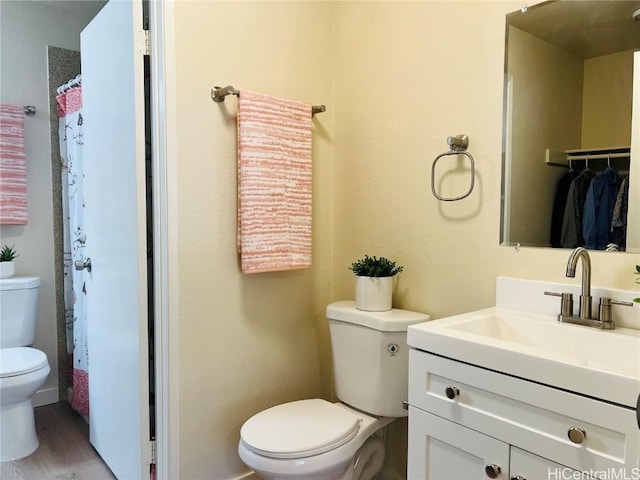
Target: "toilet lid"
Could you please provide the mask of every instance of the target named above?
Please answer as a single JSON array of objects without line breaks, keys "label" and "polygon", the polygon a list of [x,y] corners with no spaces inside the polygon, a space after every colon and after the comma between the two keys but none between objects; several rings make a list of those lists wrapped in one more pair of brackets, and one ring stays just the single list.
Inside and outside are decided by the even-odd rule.
[{"label": "toilet lid", "polygon": [[0,378],[22,375],[38,370],[44,367],[48,364],[46,355],[42,351],[28,347],[13,347],[0,349]]},{"label": "toilet lid", "polygon": [[310,399],[287,403],[270,408],[251,417],[241,428],[241,439],[247,448],[257,454],[273,458],[301,458],[320,454],[334,449],[348,442],[357,434],[359,427],[359,418],[352,412],[321,399]]}]

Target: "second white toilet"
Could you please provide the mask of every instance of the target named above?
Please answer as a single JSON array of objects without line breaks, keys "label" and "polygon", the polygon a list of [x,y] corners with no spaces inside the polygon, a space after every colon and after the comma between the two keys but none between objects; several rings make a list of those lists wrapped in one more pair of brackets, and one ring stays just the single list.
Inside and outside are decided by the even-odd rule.
[{"label": "second white toilet", "polygon": [[35,427],[33,407],[31,398],[43,384],[50,372],[50,367],[46,356],[42,351],[29,347],[34,341],[35,335],[37,302],[40,279],[36,277],[15,277],[0,280],[0,461],[14,461],[32,454],[38,447],[39,443]]},{"label": "second white toilet", "polygon": [[406,341],[406,330],[409,325],[429,320],[429,315],[397,309],[381,312],[371,312],[356,310],[354,301],[343,301],[328,305],[326,313],[329,323],[333,356],[335,389],[340,403],[331,403],[321,399],[300,400],[272,407],[253,416],[242,425],[238,450],[242,461],[265,480],[286,479],[325,480],[370,480],[378,473],[384,460],[384,444],[374,433],[397,418],[407,416],[402,402],[407,400],[408,378],[408,349]]}]

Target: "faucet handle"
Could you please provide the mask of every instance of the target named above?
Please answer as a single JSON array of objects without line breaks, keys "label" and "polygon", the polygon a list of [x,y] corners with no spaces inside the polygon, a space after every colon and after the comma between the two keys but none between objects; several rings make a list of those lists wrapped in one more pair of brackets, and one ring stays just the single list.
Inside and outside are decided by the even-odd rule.
[{"label": "faucet handle", "polygon": [[568,292],[559,292],[545,291],[544,293],[545,295],[561,297],[561,316],[573,316],[573,294]]},{"label": "faucet handle", "polygon": [[612,317],[612,311],[611,309],[612,305],[628,306],[631,307],[635,304],[631,302],[616,300],[614,300],[608,297],[601,297],[599,303],[599,320],[602,322],[613,322]]}]

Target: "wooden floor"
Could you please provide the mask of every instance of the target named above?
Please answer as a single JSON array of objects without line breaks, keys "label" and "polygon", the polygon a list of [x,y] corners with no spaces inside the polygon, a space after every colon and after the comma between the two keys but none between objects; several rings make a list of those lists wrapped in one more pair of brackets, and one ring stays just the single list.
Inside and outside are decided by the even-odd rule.
[{"label": "wooden floor", "polygon": [[21,460],[13,462],[0,463],[0,480],[43,480],[47,479],[64,480],[72,479],[85,480],[113,480],[115,477],[90,444],[89,439],[88,425],[77,413],[72,410],[66,402],[35,408],[35,419],[40,446],[33,455]]}]

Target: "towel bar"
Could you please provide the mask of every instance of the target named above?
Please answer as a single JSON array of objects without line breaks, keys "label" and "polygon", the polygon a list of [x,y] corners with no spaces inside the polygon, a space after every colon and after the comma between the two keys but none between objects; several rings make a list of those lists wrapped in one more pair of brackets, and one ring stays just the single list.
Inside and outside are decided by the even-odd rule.
[{"label": "towel bar", "polygon": [[[226,95],[231,95],[240,96],[240,91],[236,90],[233,86],[229,85],[225,87],[214,86],[211,90],[211,96],[213,101],[218,103],[224,102]],[[318,113],[326,112],[326,105],[312,105],[312,116]]]},{"label": "towel bar", "polygon": [[314,115],[318,113],[321,113],[326,111],[326,106],[324,105],[315,105],[313,106],[312,107],[312,115]]},{"label": "towel bar", "polygon": [[233,95],[239,96],[240,92],[235,89],[230,85],[223,88],[216,86],[211,90],[211,95],[214,102],[224,102],[226,95]]}]

